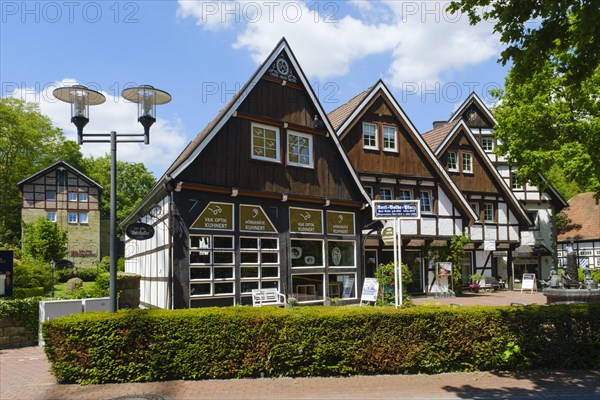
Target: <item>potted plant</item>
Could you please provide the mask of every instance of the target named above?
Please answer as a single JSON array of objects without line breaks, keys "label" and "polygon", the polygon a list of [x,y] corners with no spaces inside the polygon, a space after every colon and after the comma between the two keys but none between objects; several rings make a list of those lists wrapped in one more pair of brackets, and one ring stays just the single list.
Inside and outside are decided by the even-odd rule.
[{"label": "potted plant", "polygon": [[469,284],[469,288],[472,292],[477,293],[479,292],[480,286],[480,281],[484,279],[483,275],[478,273],[476,273],[469,276],[471,283]]}]

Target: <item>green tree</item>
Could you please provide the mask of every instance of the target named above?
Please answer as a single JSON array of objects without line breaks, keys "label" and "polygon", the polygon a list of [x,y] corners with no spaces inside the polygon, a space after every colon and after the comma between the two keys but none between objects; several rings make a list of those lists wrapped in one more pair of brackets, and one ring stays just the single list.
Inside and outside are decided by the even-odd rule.
[{"label": "green tree", "polygon": [[580,0],[542,1],[512,0],[497,1],[493,0],[455,0],[450,3],[448,10],[453,13],[458,12],[466,13],[472,25],[485,21],[494,24],[494,31],[500,33],[500,41],[507,45],[499,60],[504,64],[510,61],[514,62],[513,79],[517,82],[527,82],[534,75],[545,69],[547,60],[555,59],[555,73],[564,76],[567,85],[577,87],[595,74],[600,63],[600,8],[597,0]]},{"label": "green tree", "polygon": [[452,274],[453,284],[455,292],[460,293],[462,285],[462,262],[464,257],[465,251],[464,249],[465,245],[469,243],[470,239],[468,235],[464,233],[460,235],[452,235],[450,243],[449,250],[447,254],[447,261],[452,263]]},{"label": "green tree", "polygon": [[32,224],[25,224],[23,242],[23,247],[24,255],[37,260],[46,261],[55,260],[57,261],[63,259],[67,252],[67,233],[56,224],[43,217],[41,217]]},{"label": "green tree", "polygon": [[[547,60],[542,69],[534,74],[528,82],[518,82],[512,69],[506,80],[506,88],[495,111],[495,117],[498,122],[495,134],[502,144],[496,148],[497,153],[507,155],[508,162],[517,167],[520,176],[543,187],[538,174],[552,172],[556,175],[563,175],[565,194],[568,199],[573,191],[592,191],[600,195],[600,154],[597,150],[600,145],[600,67],[576,89],[566,84],[566,76],[556,72],[556,60]],[[569,182],[576,183],[575,188],[567,186]]]},{"label": "green tree", "polygon": [[[117,161],[117,223],[120,223],[126,216],[130,214],[137,205],[154,185],[157,181],[154,177],[146,168],[143,163],[133,163]],[[96,158],[90,157],[83,160],[85,167],[86,174],[100,184],[104,188],[101,198],[101,210],[104,215],[110,215],[110,155]]]},{"label": "green tree", "polygon": [[19,208],[22,202],[20,192],[17,183],[38,171],[47,167],[61,158],[68,162],[75,162],[82,157],[77,144],[66,140],[61,130],[53,127],[49,118],[41,114],[37,104],[24,102],[18,98],[0,98],[0,243],[7,243],[18,244],[21,236],[21,225]]}]

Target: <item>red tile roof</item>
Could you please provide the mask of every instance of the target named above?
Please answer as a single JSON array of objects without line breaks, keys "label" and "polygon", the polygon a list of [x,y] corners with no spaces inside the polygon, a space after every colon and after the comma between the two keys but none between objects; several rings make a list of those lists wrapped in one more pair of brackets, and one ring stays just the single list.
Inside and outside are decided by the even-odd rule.
[{"label": "red tile roof", "polygon": [[439,126],[436,128],[422,134],[423,138],[429,147],[435,152],[439,146],[452,130],[461,120],[456,120],[458,121],[449,122]]},{"label": "red tile roof", "polygon": [[594,197],[594,193],[589,192],[579,194],[568,201],[569,206],[563,211],[570,220],[566,232],[559,234],[557,240],[560,242],[567,242],[573,239],[578,241],[589,240],[595,240],[600,239],[600,204]]},{"label": "red tile roof", "polygon": [[328,117],[332,126],[336,132],[344,123],[347,119],[367,96],[371,91],[375,85],[373,85],[357,95],[344,104],[339,107],[328,113]]}]

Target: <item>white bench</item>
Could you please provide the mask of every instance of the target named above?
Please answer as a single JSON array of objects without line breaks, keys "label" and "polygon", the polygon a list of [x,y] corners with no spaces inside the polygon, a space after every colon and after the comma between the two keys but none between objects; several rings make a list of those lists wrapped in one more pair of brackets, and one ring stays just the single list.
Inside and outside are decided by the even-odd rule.
[{"label": "white bench", "polygon": [[285,306],[286,302],[286,297],[284,294],[280,293],[274,288],[270,289],[252,289],[252,298],[253,306],[258,307],[265,305]]}]

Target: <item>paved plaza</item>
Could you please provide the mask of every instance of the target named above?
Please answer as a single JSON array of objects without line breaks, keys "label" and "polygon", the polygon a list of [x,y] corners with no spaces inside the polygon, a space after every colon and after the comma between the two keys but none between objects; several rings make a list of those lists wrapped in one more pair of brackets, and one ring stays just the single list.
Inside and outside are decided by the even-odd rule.
[{"label": "paved plaza", "polygon": [[[279,378],[160,382],[94,385],[69,385],[56,383],[49,371],[49,364],[41,347],[29,347],[20,349],[0,350],[0,400],[37,399],[41,400],[86,399],[130,399],[168,400],[189,399],[400,399],[571,399],[583,400],[600,399],[600,371],[537,371],[511,374],[495,372],[449,373],[434,375],[401,375],[361,376],[337,378]],[[498,292],[475,294],[449,299],[417,298],[414,303],[450,303],[492,305],[509,305],[513,302],[532,304],[545,304],[545,298],[539,293]]]}]

